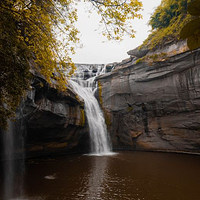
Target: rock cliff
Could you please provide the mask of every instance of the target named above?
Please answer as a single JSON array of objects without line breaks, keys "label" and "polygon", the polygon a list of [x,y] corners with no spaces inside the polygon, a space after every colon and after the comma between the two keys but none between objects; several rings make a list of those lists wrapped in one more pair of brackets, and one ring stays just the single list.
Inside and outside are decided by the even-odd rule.
[{"label": "rock cliff", "polygon": [[87,122],[85,117],[84,108],[84,102],[80,100],[70,87],[68,87],[67,91],[61,93],[53,87],[49,86],[45,80],[39,75],[34,75],[32,86],[31,90],[28,91],[27,96],[22,102],[20,107],[17,112],[17,121],[15,125],[15,130],[24,134],[26,156],[36,156],[66,153],[71,152],[85,152],[89,151],[89,139]]},{"label": "rock cliff", "polygon": [[[147,62],[137,62],[135,56],[135,51],[130,51],[129,54],[134,54],[132,57],[116,65],[113,71],[97,78],[99,87],[97,95],[105,114],[106,120],[112,140],[114,149],[150,150],[157,151],[186,152],[195,153],[200,151],[200,49],[193,52],[186,51],[182,53],[175,51],[175,55],[170,54],[168,58],[161,61],[151,63]],[[151,51],[149,55],[154,55]]]},{"label": "rock cliff", "polygon": [[[16,113],[16,122],[10,123],[14,142],[15,156],[16,158],[22,156],[21,152],[26,152],[26,157],[33,156],[38,156],[76,152],[85,153],[90,151],[90,146],[89,129],[84,110],[84,102],[73,90],[69,84],[67,87],[67,91],[63,92],[59,92],[53,85],[51,87],[42,76],[31,69],[33,76],[31,87],[30,89],[22,99],[21,104]],[[106,69],[104,64],[76,64],[77,69],[75,74],[72,79],[80,82],[84,85],[91,84],[88,80],[92,79]],[[4,153],[4,139],[5,134],[11,134],[10,132],[6,132],[0,129],[0,160]],[[56,84],[56,81],[51,80]]]}]

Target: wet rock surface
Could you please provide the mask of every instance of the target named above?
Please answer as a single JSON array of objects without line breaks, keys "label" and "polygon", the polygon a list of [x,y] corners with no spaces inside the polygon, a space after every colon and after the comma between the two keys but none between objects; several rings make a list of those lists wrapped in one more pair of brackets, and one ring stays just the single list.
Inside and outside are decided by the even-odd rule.
[{"label": "wet rock surface", "polygon": [[115,149],[151,150],[157,151],[190,152],[200,152],[200,50],[177,54],[162,62],[153,63],[152,67],[147,62],[140,62],[136,64],[132,61],[120,64],[118,68],[111,72],[97,78],[99,85],[98,97],[105,114],[109,119],[108,125],[112,140]]}]

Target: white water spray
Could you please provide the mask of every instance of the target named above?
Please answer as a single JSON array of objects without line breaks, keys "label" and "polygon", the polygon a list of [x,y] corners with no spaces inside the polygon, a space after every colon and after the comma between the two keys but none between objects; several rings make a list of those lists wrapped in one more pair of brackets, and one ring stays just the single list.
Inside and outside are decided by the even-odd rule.
[{"label": "white water spray", "polygon": [[[84,100],[85,104],[85,110],[89,126],[90,137],[91,141],[91,154],[100,155],[107,155],[111,153],[111,146],[109,140],[109,135],[107,134],[107,130],[104,117],[97,100],[96,99],[93,94],[92,88],[90,87],[85,87],[85,88],[77,83],[71,80],[69,81],[75,92]],[[87,85],[91,86],[95,84],[91,83],[91,82],[92,81],[88,79],[88,84],[81,84],[83,85]],[[95,79],[93,78],[89,78],[93,80]]]}]

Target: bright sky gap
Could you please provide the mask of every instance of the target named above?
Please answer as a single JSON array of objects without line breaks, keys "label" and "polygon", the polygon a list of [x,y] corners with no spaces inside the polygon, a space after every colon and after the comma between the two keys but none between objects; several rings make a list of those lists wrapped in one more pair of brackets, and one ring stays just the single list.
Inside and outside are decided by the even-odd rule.
[{"label": "bright sky gap", "polygon": [[85,63],[89,64],[96,63],[96,64],[101,63],[108,64],[106,63],[119,62],[124,59],[128,58],[127,51],[135,48],[141,44],[146,39],[149,34],[151,29],[148,25],[149,20],[151,15],[156,7],[161,3],[161,0],[142,0],[143,6],[143,11],[140,13],[143,15],[143,19],[137,19],[133,20],[133,26],[136,32],[136,38],[131,38],[125,37],[122,42],[113,41],[109,41],[103,36],[101,34],[99,26],[99,16],[94,12],[90,13],[86,12],[85,3],[80,3],[78,7],[78,14],[79,18],[77,24],[78,29],[80,30],[81,36],[80,38],[83,45],[83,48],[76,49],[76,54],[72,56],[73,62],[78,63]]}]

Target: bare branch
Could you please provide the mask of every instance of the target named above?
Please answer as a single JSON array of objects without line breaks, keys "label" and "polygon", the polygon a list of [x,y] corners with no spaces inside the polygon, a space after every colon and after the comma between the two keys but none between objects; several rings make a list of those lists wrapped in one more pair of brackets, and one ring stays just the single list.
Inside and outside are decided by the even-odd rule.
[{"label": "bare branch", "polygon": [[127,0],[126,0],[120,4],[113,4],[115,3],[111,4],[106,4],[106,3],[99,0],[89,0],[92,2],[96,2],[94,3],[99,4],[110,7],[119,7],[125,4]]}]

